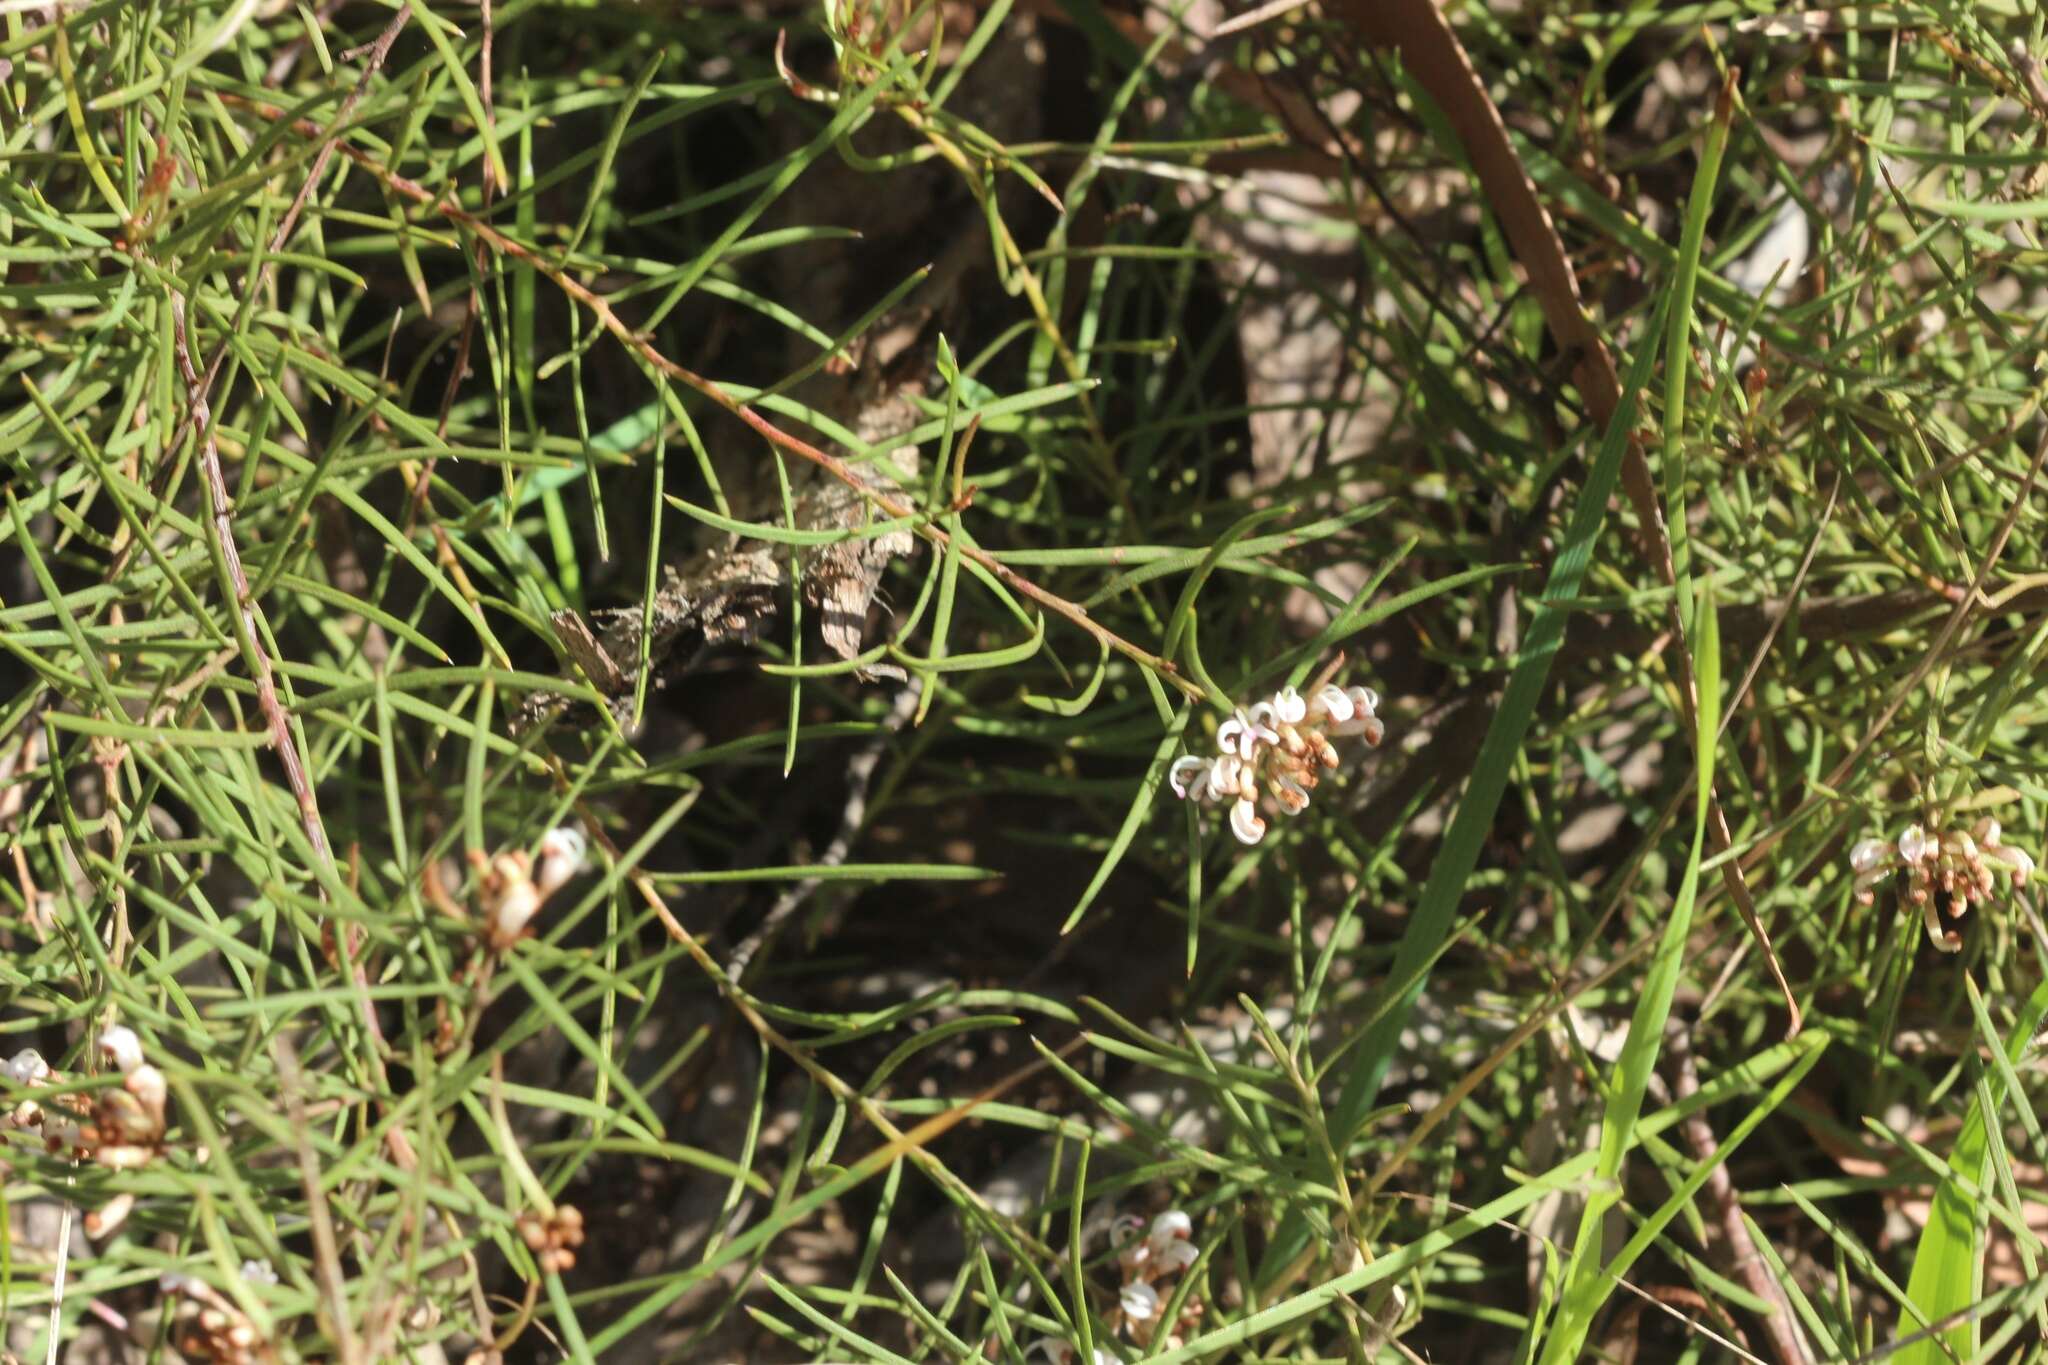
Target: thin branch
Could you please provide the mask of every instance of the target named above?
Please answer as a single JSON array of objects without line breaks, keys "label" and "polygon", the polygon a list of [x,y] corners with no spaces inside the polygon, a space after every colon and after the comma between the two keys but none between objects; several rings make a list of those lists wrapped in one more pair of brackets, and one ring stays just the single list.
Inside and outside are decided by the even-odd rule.
[{"label": "thin branch", "polygon": [[[922,688],[914,684],[900,689],[876,731],[846,763],[848,790],[838,831],[822,855],[812,865],[821,868],[837,867],[845,861],[866,818],[868,794],[872,776],[891,738],[906,725],[915,711]],[[734,951],[727,970],[734,981],[744,980],[750,963],[763,944],[772,938],[822,884],[822,877],[814,876],[802,879],[784,891],[751,934]]]},{"label": "thin branch", "polygon": [[[260,705],[315,855],[331,867],[332,854],[306,768],[277,695],[273,667],[266,650],[261,609],[250,590],[233,534],[232,512],[215,437],[211,394],[231,350],[225,334],[216,346],[202,376],[194,367],[185,299],[171,289],[176,360],[187,391],[187,416],[197,446],[209,503],[209,523],[241,620],[242,650],[255,678]],[[239,297],[253,300],[267,285],[277,258],[339,143],[339,136],[411,14],[402,7],[368,49],[366,68],[326,129],[317,134],[322,143],[310,170],[272,236],[268,249],[245,277]]]},{"label": "thin branch", "polygon": [[[393,190],[475,234],[496,253],[530,266],[591,312],[600,325],[651,368],[712,400],[776,447],[818,465],[891,519],[920,517],[919,509],[872,486],[850,463],[780,429],[717,383],[667,358],[645,336],[629,327],[614,311],[608,299],[576,280],[560,265],[501,232],[448,197],[435,194],[347,144],[336,144],[341,152]],[[981,548],[962,543],[958,552],[1014,591],[1082,629],[1095,640],[1148,669],[1192,701],[1206,701],[1206,694],[1171,661],[1145,650],[1095,621],[1084,607],[1035,584]],[[277,107],[223,94],[222,100],[266,118],[283,121],[288,115]],[[947,531],[920,519],[913,530],[943,551],[953,542]],[[316,135],[315,126],[304,120],[290,120],[291,129],[306,136]]]},{"label": "thin branch", "polygon": [[[1715,1162],[1719,1144],[1705,1112],[1694,1110],[1683,1119],[1681,1125],[1698,1160],[1713,1167],[1701,1192],[1712,1210],[1718,1215],[1732,1271],[1755,1295],[1772,1305],[1772,1312],[1760,1315],[1782,1365],[1813,1365],[1816,1359],[1784,1287],[1763,1263],[1743,1215],[1740,1199],[1724,1162]],[[1665,1043],[1677,1069],[1672,1098],[1681,1103],[1701,1088],[1686,1029],[1679,1027],[1670,1030]]]},{"label": "thin branch", "polygon": [[273,667],[265,646],[261,610],[253,596],[237,549],[232,520],[233,507],[222,472],[205,382],[197,372],[191,356],[184,296],[172,289],[173,341],[178,368],[186,386],[189,411],[200,443],[199,458],[207,491],[210,529],[228,580],[227,585],[240,618],[241,649],[256,682],[259,704],[300,812],[302,824],[317,857],[331,864],[331,854],[315,797],[287,716],[278,698]]},{"label": "thin branch", "polygon": [[[1410,75],[1439,103],[1529,280],[1550,332],[1562,351],[1575,360],[1574,377],[1595,424],[1611,427],[1623,396],[1619,373],[1599,327],[1584,306],[1576,273],[1553,221],[1510,138],[1505,124],[1459,39],[1434,0],[1341,0],[1334,10],[1370,46],[1399,53]],[[1621,467],[1622,484],[1637,515],[1649,564],[1665,586],[1675,584],[1676,572],[1662,504],[1640,439],[1628,432]],[[1754,905],[1739,857],[1719,863],[1724,884],[1764,957],[1789,1012],[1787,1039],[1799,1034],[1803,1015]],[[1676,595],[1670,599],[1672,662],[1688,727],[1696,731],[1693,668]],[[1716,854],[1732,848],[1732,834],[1717,793],[1709,791],[1709,828]],[[1716,117],[1732,115],[1732,89],[1725,89]]]},{"label": "thin branch", "polygon": [[345,1280],[342,1272],[332,1218],[322,1184],[319,1162],[307,1135],[307,1119],[303,1097],[303,1075],[298,1058],[288,1039],[281,1032],[273,1039],[273,1055],[279,1069],[279,1081],[293,1137],[301,1181],[307,1200],[307,1214],[316,1270],[334,1341],[343,1365],[356,1365],[367,1360],[348,1311]]}]

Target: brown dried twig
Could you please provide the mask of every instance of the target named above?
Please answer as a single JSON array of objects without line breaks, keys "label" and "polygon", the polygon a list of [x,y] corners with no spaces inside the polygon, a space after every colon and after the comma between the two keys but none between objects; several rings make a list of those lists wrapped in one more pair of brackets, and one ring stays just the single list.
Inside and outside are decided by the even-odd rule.
[{"label": "brown dried twig", "polygon": [[253,595],[237,549],[232,522],[233,505],[223,477],[205,381],[192,362],[184,297],[174,290],[170,292],[175,357],[187,391],[188,407],[200,448],[200,459],[210,510],[209,524],[240,622],[241,649],[256,682],[259,705],[268,723],[272,744],[284,768],[287,783],[298,804],[304,828],[318,858],[332,860],[315,797],[287,717],[278,698],[272,664],[265,647],[260,608]]},{"label": "brown dried twig", "polygon": [[[1764,1263],[1753,1241],[1725,1162],[1714,1162],[1719,1143],[1703,1111],[1694,1111],[1682,1121],[1682,1128],[1699,1161],[1713,1165],[1702,1192],[1710,1208],[1718,1214],[1731,1270],[1754,1294],[1773,1306],[1771,1313],[1759,1315],[1780,1361],[1787,1365],[1813,1365],[1816,1359],[1783,1286]],[[1672,1029],[1665,1043],[1677,1070],[1672,1099],[1681,1102],[1698,1091],[1700,1084],[1690,1045],[1683,1029]]]},{"label": "brown dried twig", "polygon": [[[846,763],[848,789],[839,829],[825,851],[811,865],[822,869],[842,865],[866,819],[870,782],[885,748],[914,714],[922,688],[914,684],[901,688],[874,733]],[[776,934],[822,884],[822,877],[812,875],[797,882],[784,891],[750,935],[734,951],[727,970],[734,981],[744,980],[749,965],[761,946]]]}]

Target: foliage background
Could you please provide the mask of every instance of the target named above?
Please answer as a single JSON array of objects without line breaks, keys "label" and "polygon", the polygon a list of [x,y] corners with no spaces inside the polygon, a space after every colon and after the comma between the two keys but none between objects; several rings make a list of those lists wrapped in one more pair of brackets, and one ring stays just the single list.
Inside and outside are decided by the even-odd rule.
[{"label": "foliage background", "polygon": [[[2,1029],[99,1096],[92,1037],[123,1020],[172,1082],[164,1148],[139,1170],[71,1163],[23,1128],[9,1135],[3,1311],[20,1357],[169,1359],[197,1307],[161,1276],[193,1275],[251,1327],[251,1358],[1014,1359],[1043,1336],[1123,1359],[1855,1359],[2035,1358],[2041,1349],[2040,927],[2024,894],[1981,907],[1945,956],[1894,898],[1851,895],[1850,843],[1997,813],[2010,844],[2041,851],[2042,497],[2041,16],[2012,5],[1891,4],[1779,17],[1762,5],[1459,4],[1278,6],[1235,30],[1209,5],[410,4],[0,4],[0,643],[7,863]],[[1164,765],[1242,703],[1343,653],[1393,732],[1250,850],[1163,790]],[[568,668],[553,613],[671,604],[664,568],[746,553],[784,576],[753,643],[708,650],[621,702],[522,723]],[[854,676],[820,634],[801,508],[843,482],[801,445],[915,514],[916,549],[884,559],[862,643],[901,678]],[[1184,1208],[1201,1249],[1172,1332],[1119,1330],[1111,1219]],[[590,831],[592,860],[508,950],[483,941],[488,861],[568,822]],[[519,1228],[566,1203],[589,1234],[563,1273],[540,1269]],[[73,1220],[126,1194],[134,1212],[98,1239]],[[1769,287],[1795,220],[1812,241]]]}]

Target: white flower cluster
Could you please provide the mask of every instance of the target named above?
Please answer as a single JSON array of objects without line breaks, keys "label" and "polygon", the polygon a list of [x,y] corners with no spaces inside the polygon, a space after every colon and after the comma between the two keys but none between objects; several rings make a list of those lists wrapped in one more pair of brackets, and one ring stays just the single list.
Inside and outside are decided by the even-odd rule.
[{"label": "white flower cluster", "polygon": [[508,949],[523,936],[546,900],[582,870],[587,860],[588,838],[580,829],[565,825],[549,831],[540,842],[537,866],[523,849],[498,854],[485,868],[479,884],[479,898],[492,948],[502,951]]},{"label": "white flower cluster", "polygon": [[[102,1031],[98,1049],[101,1060],[122,1074],[122,1086],[89,1094],[71,1092],[54,1097],[51,1109],[32,1098],[22,1098],[5,1117],[6,1127],[39,1129],[48,1152],[94,1162],[112,1169],[135,1169],[145,1164],[159,1151],[166,1124],[167,1083],[161,1072],[145,1061],[140,1039],[128,1026],[115,1024]],[[51,1068],[33,1048],[21,1050],[0,1066],[0,1074],[19,1088],[32,1089],[62,1085],[66,1078]]]},{"label": "white flower cluster", "polygon": [[[175,1301],[169,1308],[174,1321],[171,1342],[186,1359],[209,1361],[214,1365],[253,1365],[277,1359],[273,1345],[265,1340],[253,1322],[229,1298],[198,1277],[173,1269],[159,1275],[159,1290]],[[268,1261],[245,1260],[240,1271],[246,1281],[275,1285],[278,1277]]]},{"label": "white flower cluster", "polygon": [[[1192,1221],[1186,1213],[1172,1208],[1147,1221],[1135,1214],[1117,1218],[1112,1233],[1122,1280],[1118,1305],[1110,1320],[1140,1346],[1149,1346],[1161,1327],[1160,1316],[1172,1289],[1172,1280],[1199,1260],[1199,1252],[1192,1242]],[[1074,1365],[1077,1355],[1072,1345],[1049,1338],[1040,1338],[1027,1353],[1027,1359],[1041,1354],[1054,1365]],[[1191,1298],[1183,1304],[1182,1320],[1195,1321],[1203,1311],[1200,1302]],[[1094,1349],[1092,1365],[1115,1365],[1116,1356],[1099,1347]],[[1180,1342],[1169,1336],[1169,1349]]]},{"label": "white flower cluster", "polygon": [[2014,888],[2026,883],[2034,873],[2034,859],[2024,851],[2002,843],[2000,822],[1985,816],[1968,832],[1956,828],[1933,835],[1917,824],[1908,827],[1895,841],[1873,838],[1859,842],[1850,852],[1855,897],[1866,905],[1874,900],[1876,886],[1896,873],[1905,873],[1902,901],[1920,908],[1931,940],[1941,951],[1954,952],[1961,948],[1960,934],[1943,923],[1943,914],[1956,918],[1968,912],[1972,902],[1989,899],[1995,888],[1995,871],[2007,873]]},{"label": "white flower cluster", "polygon": [[1359,735],[1371,747],[1380,744],[1385,729],[1376,714],[1379,698],[1369,687],[1324,685],[1306,699],[1291,685],[1248,708],[1239,708],[1217,731],[1218,752],[1214,757],[1184,756],[1173,763],[1168,779],[1177,797],[1202,802],[1231,801],[1230,827],[1244,844],[1256,844],[1267,830],[1258,808],[1262,793],[1287,814],[1296,814],[1306,807],[1323,769],[1335,769],[1340,761],[1332,739]]}]

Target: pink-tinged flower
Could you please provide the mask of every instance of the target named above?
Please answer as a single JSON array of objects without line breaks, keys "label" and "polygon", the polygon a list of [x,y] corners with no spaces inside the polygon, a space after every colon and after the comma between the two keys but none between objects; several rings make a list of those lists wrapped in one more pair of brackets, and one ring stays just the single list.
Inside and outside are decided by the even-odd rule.
[{"label": "pink-tinged flower", "polygon": [[1854,895],[1860,903],[1872,903],[1876,885],[1895,875],[1902,875],[1901,903],[1919,910],[1931,941],[1943,952],[1960,951],[1963,938],[1952,923],[1969,912],[1973,902],[1989,899],[1996,891],[1995,872],[2004,872],[2016,887],[2031,879],[2035,861],[2023,850],[2006,846],[1999,821],[1985,816],[1968,833],[1961,829],[1929,831],[1917,823],[1906,828],[1895,842],[1872,838],[1858,842],[1849,853]]},{"label": "pink-tinged flower", "polygon": [[1234,835],[1247,846],[1261,841],[1268,825],[1259,808],[1262,799],[1288,815],[1305,810],[1324,772],[1339,767],[1340,758],[1331,737],[1357,735],[1376,746],[1384,736],[1384,727],[1375,714],[1379,699],[1368,687],[1319,686],[1311,700],[1290,685],[1247,707],[1239,707],[1217,728],[1215,756],[1187,755],[1174,760],[1167,771],[1168,784],[1179,799],[1208,803],[1233,802],[1228,821]]},{"label": "pink-tinged flower", "polygon": [[1377,746],[1384,737],[1384,727],[1376,715],[1379,698],[1371,689],[1361,686],[1354,686],[1345,690],[1345,694],[1352,706],[1352,714],[1348,719],[1331,725],[1330,734],[1340,737],[1356,735],[1363,737],[1369,746]]},{"label": "pink-tinged flower", "polygon": [[1357,711],[1345,690],[1334,685],[1326,685],[1318,692],[1309,714],[1310,723],[1314,723],[1319,716],[1324,717],[1334,724],[1341,725],[1350,721]]},{"label": "pink-tinged flower", "polygon": [[1169,769],[1168,778],[1170,786],[1176,796],[1184,800],[1189,799],[1191,794],[1199,800],[1205,792],[1213,760],[1190,755],[1176,759]]},{"label": "pink-tinged flower", "polygon": [[1228,753],[1234,753],[1246,763],[1254,761],[1263,745],[1277,744],[1280,738],[1277,732],[1255,718],[1263,706],[1270,712],[1270,707],[1263,703],[1248,712],[1241,707],[1218,728],[1217,737],[1218,746]]}]

